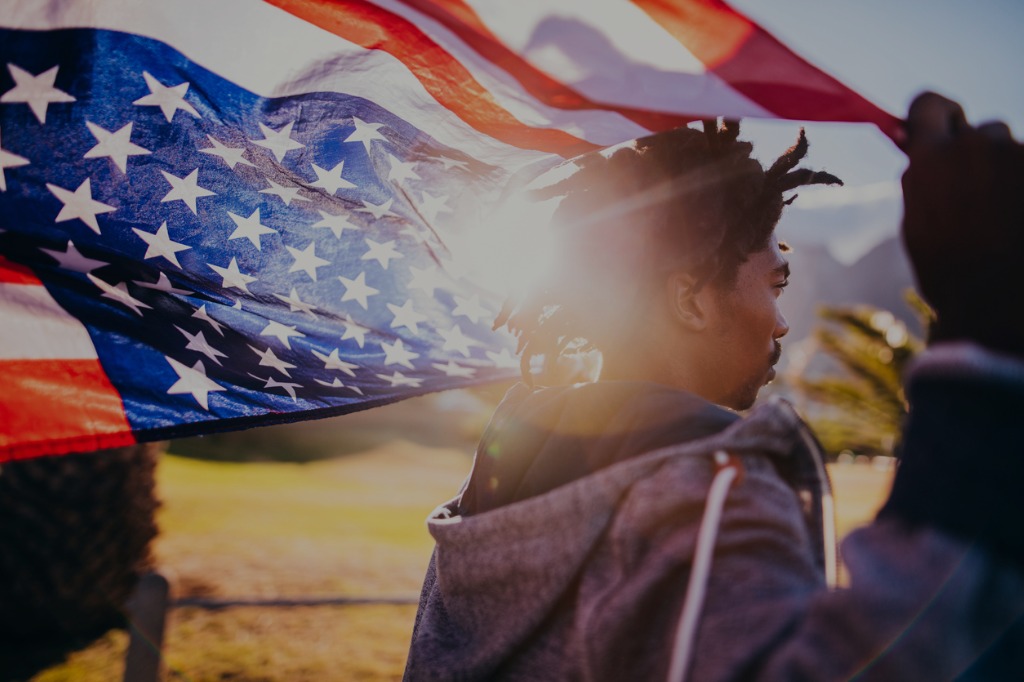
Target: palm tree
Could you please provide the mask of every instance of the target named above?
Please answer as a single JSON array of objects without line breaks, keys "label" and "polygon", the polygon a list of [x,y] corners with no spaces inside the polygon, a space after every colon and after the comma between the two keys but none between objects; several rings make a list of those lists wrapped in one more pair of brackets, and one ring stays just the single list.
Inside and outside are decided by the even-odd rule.
[{"label": "palm tree", "polygon": [[[814,429],[826,450],[833,457],[844,451],[873,455],[891,455],[907,409],[901,379],[908,362],[923,348],[923,342],[908,331],[905,324],[888,311],[865,305],[846,307],[823,307],[819,314],[824,323],[816,329],[802,353],[803,361],[793,363],[786,372],[785,380],[794,390],[798,407]],[[923,315],[928,310],[916,296],[908,295],[911,304]]]}]

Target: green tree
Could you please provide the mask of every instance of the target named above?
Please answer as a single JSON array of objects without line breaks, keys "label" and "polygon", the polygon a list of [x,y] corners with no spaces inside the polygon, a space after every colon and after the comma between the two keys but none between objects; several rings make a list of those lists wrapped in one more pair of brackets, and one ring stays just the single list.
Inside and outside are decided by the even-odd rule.
[{"label": "green tree", "polygon": [[[817,434],[827,452],[833,457],[844,451],[870,455],[891,455],[906,411],[906,404],[902,386],[902,377],[908,363],[923,347],[923,342],[909,331],[905,324],[888,311],[865,305],[845,307],[824,307],[818,312],[823,324],[816,329],[801,353],[803,359],[791,364],[784,379],[794,392],[797,405]],[[928,308],[912,294],[907,297],[924,318]]]}]

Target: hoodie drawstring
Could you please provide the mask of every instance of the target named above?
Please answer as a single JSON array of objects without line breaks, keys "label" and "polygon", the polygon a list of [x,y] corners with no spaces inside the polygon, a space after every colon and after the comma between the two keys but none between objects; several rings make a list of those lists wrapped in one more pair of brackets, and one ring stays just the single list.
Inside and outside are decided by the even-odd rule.
[{"label": "hoodie drawstring", "polygon": [[738,459],[730,456],[724,451],[718,451],[712,456],[717,470],[710,487],[697,539],[693,563],[689,579],[684,603],[677,627],[667,682],[685,682],[692,657],[697,627],[706,594],[713,552],[728,492],[741,473],[742,469]]}]

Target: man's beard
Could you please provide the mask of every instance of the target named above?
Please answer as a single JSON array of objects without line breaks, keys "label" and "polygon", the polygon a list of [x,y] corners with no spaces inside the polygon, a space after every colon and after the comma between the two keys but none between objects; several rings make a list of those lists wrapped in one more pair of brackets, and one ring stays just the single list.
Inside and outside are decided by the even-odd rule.
[{"label": "man's beard", "polygon": [[782,347],[780,342],[776,340],[774,343],[775,348],[773,353],[771,357],[770,366],[774,367],[780,360],[782,352]]}]

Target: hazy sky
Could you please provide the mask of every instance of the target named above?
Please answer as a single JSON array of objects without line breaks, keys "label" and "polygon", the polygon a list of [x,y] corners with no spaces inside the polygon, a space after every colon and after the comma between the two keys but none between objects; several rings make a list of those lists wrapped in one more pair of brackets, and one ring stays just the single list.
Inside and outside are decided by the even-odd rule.
[{"label": "hazy sky", "polygon": [[[973,121],[999,118],[1009,123],[1019,136],[1024,130],[1024,2],[1018,0],[733,0],[731,4],[754,19],[797,52],[893,114],[902,117],[913,95],[928,88],[959,100]],[[896,180],[903,169],[904,157],[885,138],[868,127],[848,125],[807,125],[812,146],[811,165],[827,167],[855,185]],[[791,124],[757,125],[747,122],[747,137],[761,143],[763,157],[774,156],[788,145],[797,127]]]}]

